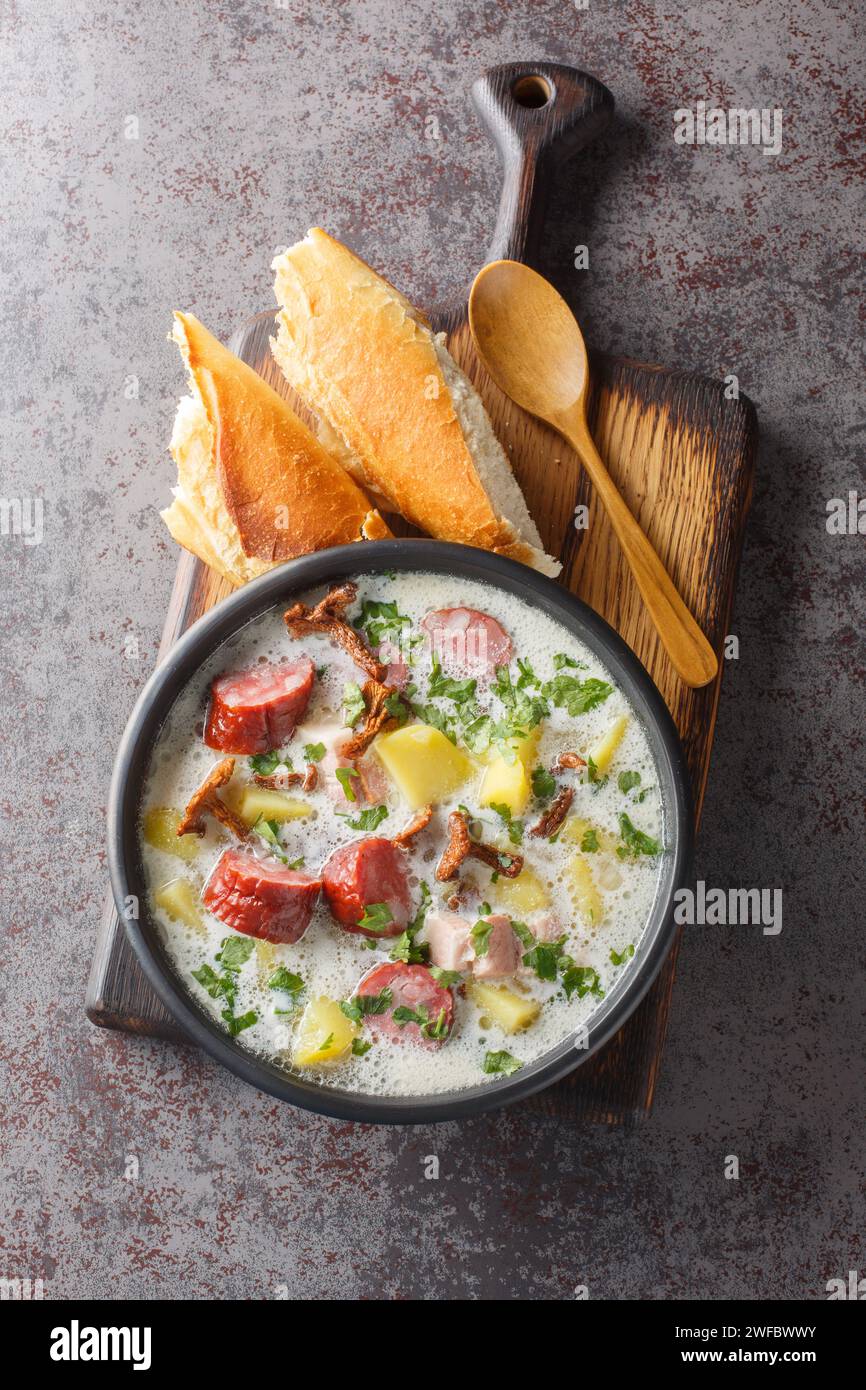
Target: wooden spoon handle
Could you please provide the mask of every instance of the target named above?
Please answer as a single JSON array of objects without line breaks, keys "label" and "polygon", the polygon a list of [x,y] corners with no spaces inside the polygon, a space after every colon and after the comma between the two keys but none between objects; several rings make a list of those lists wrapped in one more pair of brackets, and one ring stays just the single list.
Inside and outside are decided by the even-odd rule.
[{"label": "wooden spoon handle", "polygon": [[653,547],[621,496],[595,446],[582,414],[580,419],[569,419],[567,427],[558,421],[559,427],[580,458],[603,503],[650,615],[673,665],[684,682],[693,689],[703,687],[715,678],[718,668],[717,658],[710,644],[686,606]]}]

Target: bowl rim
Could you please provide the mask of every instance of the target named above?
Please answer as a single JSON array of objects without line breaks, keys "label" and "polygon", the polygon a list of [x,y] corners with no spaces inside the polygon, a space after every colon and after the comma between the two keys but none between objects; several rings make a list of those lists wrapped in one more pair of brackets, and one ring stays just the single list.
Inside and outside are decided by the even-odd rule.
[{"label": "bowl rim", "polygon": [[[608,623],[563,586],[510,559],[471,547],[433,540],[394,539],[331,548],[289,561],[235,591],[202,616],[174,644],[147,681],[128,720],[114,763],[107,814],[109,871],[116,907],[132,948],[151,985],[184,1034],[242,1080],[279,1099],[338,1119],[369,1123],[422,1124],[473,1116],[524,1099],[569,1074],[608,1042],[642,1001],[666,959],[676,928],[673,915],[676,890],[686,885],[692,861],[694,834],[691,785],[680,740],[665,702],[642,663]],[[667,875],[662,876],[635,961],[590,1017],[585,1046],[577,1047],[569,1034],[560,1045],[512,1075],[458,1091],[391,1097],[344,1090],[300,1079],[234,1041],[182,985],[147,911],[137,840],[138,805],[153,742],[177,696],[217,647],[261,614],[307,590],[351,577],[393,571],[448,573],[456,579],[485,582],[542,609],[595,651],[641,720],[666,790],[665,806]]]}]

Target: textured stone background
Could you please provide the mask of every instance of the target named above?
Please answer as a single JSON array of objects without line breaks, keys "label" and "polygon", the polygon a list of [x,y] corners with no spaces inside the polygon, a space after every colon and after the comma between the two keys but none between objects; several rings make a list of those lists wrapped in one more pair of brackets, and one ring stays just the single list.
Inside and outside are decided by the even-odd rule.
[{"label": "textured stone background", "polygon": [[[166,0],[0,0],[2,343],[2,495],[45,498],[45,540],[37,547],[3,536],[2,1061],[0,1276],[44,1277],[47,1295],[271,1297],[276,1286],[317,1297],[569,1298],[580,1283],[596,1298],[823,1297],[826,1279],[865,1267],[863,1153],[864,538],[825,532],[826,499],[865,487],[862,438],[862,221],[866,20],[858,0],[702,0],[702,4],[599,3],[582,14],[565,0],[330,3]],[[711,885],[784,887],[784,932],[771,939],[755,928],[697,928],[686,934],[656,1112],[638,1132],[583,1131],[513,1110],[463,1125],[397,1132],[355,1128],[279,1107],[191,1051],[94,1031],[81,1005],[104,887],[103,815],[112,754],[136,693],[152,666],[176,560],[155,512],[173,477],[165,446],[182,373],[165,338],[172,306],[191,308],[220,335],[269,302],[272,250],[320,220],[423,302],[458,287],[478,265],[499,189],[496,162],[465,100],[470,82],[487,64],[542,57],[587,67],[615,90],[619,118],[555,202],[547,268],[573,300],[594,343],[654,361],[737,375],[758,405],[764,442],[734,621],[741,658],[728,664],[697,870]],[[674,146],[672,112],[698,100],[784,108],[784,153]],[[591,272],[573,272],[569,248],[590,243]],[[438,1154],[440,1182],[423,1181],[422,1158]],[[724,1155],[740,1156],[741,1180],[723,1180]],[[139,1181],[124,1181],[125,1155],[140,1158]],[[424,139],[425,117],[439,118],[441,140]],[[139,660],[123,656],[127,636],[138,638]],[[139,119],[139,139],[124,138],[128,115]]]}]

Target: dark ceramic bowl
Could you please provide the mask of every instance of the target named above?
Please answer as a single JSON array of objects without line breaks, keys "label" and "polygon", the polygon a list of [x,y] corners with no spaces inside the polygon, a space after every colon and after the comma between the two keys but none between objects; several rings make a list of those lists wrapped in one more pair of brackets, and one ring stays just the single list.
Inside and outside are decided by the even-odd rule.
[{"label": "dark ceramic bowl", "polygon": [[[184,1031],[236,1075],[272,1095],[313,1111],[360,1122],[421,1123],[459,1118],[517,1101],[564,1077],[612,1037],[639,1004],[662,965],[672,940],[674,893],[687,879],[691,861],[693,826],[689,784],[680,742],[667,708],[643,666],[607,623],[561,587],[522,565],[473,548],[425,540],[392,540],[331,549],[290,562],[242,588],[203,617],[181,638],[145,686],[127,726],[116,760],[110,796],[108,834],[111,881],[119,912],[132,894],[142,906],[140,921],[126,921],[127,935],[153,987]],[[174,700],[218,645],[259,615],[277,605],[285,606],[301,592],[357,574],[401,570],[433,572],[453,576],[457,603],[461,579],[485,581],[548,614],[596,652],[642,722],[655,760],[665,810],[666,844],[659,887],[649,921],[634,960],[591,1017],[585,1046],[577,1050],[571,1038],[513,1075],[454,1092],[394,1098],[364,1095],[294,1077],[234,1042],[181,984],[149,916],[136,828],[140,796],[154,742]]]}]

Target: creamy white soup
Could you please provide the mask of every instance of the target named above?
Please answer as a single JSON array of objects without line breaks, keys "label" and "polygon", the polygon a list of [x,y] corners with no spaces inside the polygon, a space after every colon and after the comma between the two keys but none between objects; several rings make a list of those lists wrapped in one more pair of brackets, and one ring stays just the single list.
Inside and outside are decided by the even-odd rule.
[{"label": "creamy white soup", "polygon": [[302,597],[288,628],[282,606],[251,623],[216,652],[175,702],[155,744],[142,802],[140,835],[150,911],[182,982],[237,1043],[320,1085],[395,1097],[454,1091],[515,1072],[570,1038],[577,1045],[606,992],[630,969],[657,895],[665,840],[664,810],[647,737],[634,711],[593,652],[544,614],[492,586],[427,573],[360,576],[328,598],[325,588]]}]

